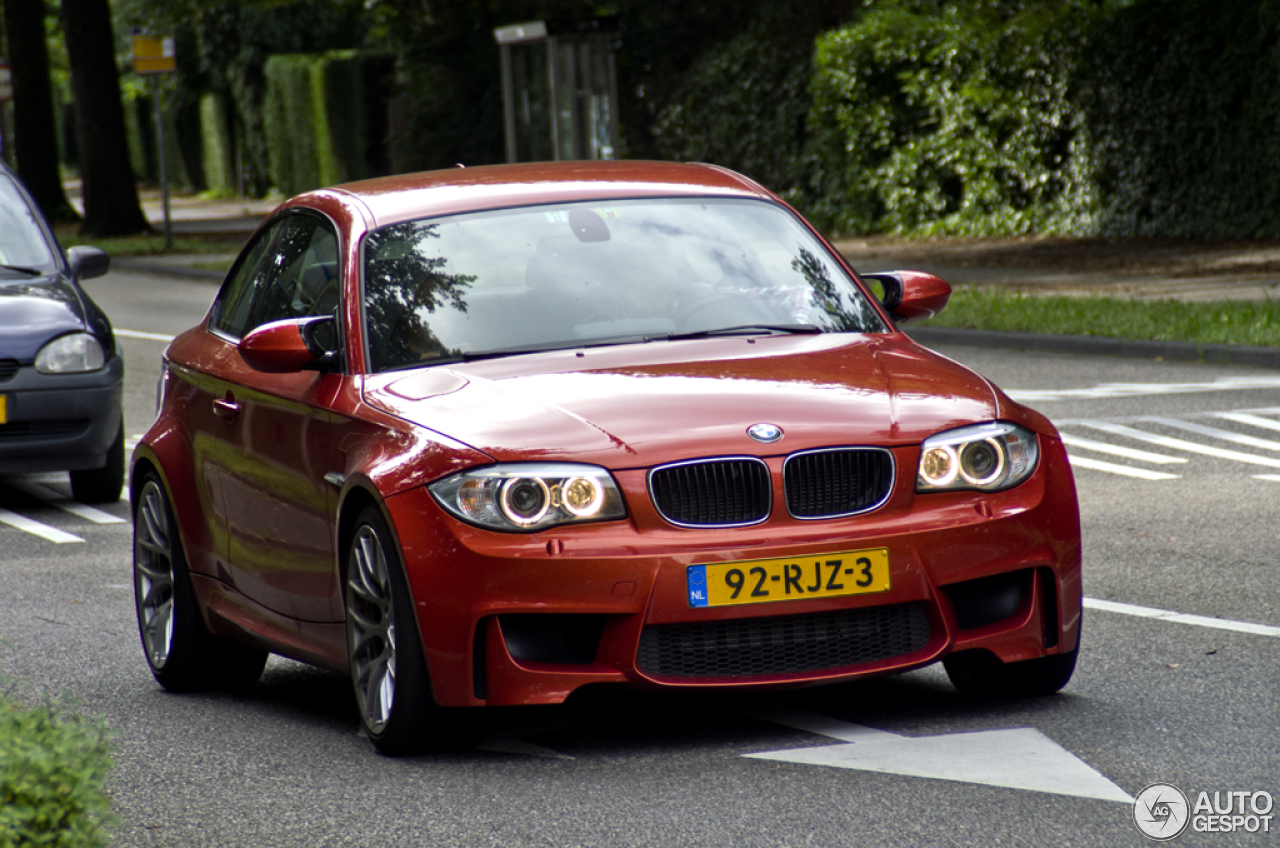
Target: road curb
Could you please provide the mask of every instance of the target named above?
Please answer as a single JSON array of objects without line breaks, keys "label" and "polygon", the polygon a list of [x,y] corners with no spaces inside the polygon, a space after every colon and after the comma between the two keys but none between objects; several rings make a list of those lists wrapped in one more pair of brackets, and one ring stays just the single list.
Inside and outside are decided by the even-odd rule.
[{"label": "road curb", "polygon": [[1211,344],[1150,340],[1128,340],[1102,337],[989,331],[936,327],[903,328],[910,337],[925,345],[948,344],[1061,353],[1069,353],[1249,366],[1280,369],[1280,348],[1237,345]]}]

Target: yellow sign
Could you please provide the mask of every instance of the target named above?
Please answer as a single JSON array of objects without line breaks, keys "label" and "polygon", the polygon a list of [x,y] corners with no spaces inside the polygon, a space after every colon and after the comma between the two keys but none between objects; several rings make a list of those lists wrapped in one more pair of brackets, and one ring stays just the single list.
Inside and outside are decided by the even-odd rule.
[{"label": "yellow sign", "polygon": [[141,35],[134,35],[132,39],[134,67],[135,73],[146,74],[172,72],[176,70],[176,53],[173,39]]}]

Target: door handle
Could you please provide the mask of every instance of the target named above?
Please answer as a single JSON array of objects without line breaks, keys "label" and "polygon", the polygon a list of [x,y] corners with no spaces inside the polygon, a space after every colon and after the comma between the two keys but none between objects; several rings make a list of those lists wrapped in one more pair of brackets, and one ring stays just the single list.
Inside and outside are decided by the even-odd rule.
[{"label": "door handle", "polygon": [[232,396],[228,395],[226,399],[214,399],[213,404],[213,408],[214,414],[229,424],[239,414],[242,408],[240,404],[234,400]]}]

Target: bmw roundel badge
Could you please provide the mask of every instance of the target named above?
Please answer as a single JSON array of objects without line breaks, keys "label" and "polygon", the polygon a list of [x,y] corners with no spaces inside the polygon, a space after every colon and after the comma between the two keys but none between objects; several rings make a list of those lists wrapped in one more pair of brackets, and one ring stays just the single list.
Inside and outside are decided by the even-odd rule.
[{"label": "bmw roundel badge", "polygon": [[758,442],[769,444],[777,442],[783,437],[783,432],[781,428],[775,425],[766,423],[759,423],[748,428],[747,432],[750,437]]}]

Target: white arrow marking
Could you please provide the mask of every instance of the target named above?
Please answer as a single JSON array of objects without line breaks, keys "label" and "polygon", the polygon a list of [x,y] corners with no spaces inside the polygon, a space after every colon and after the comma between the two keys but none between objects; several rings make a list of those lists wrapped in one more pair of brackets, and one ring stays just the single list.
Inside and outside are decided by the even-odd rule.
[{"label": "white arrow marking", "polygon": [[844,740],[847,744],[749,754],[753,758],[972,783],[1132,804],[1134,799],[1114,783],[1037,730],[1029,728],[973,732],[927,737],[911,738],[809,714],[782,711],[756,714],[759,718]]}]

